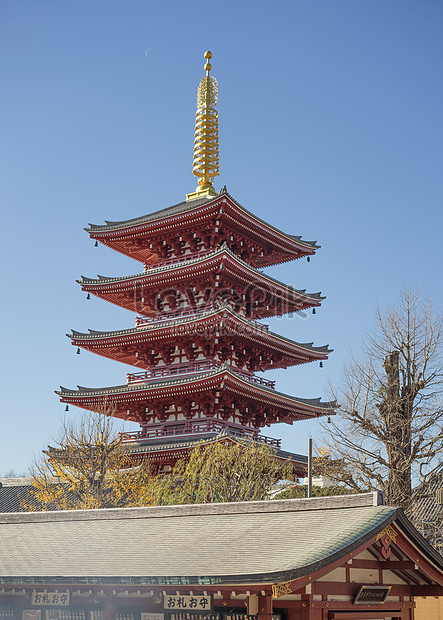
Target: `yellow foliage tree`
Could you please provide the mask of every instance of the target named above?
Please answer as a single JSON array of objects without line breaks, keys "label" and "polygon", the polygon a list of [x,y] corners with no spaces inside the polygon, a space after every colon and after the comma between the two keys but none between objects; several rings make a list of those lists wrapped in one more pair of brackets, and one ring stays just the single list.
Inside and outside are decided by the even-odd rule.
[{"label": "yellow foliage tree", "polygon": [[27,511],[44,510],[60,510],[142,506],[151,503],[147,491],[151,481],[151,474],[148,466],[133,467],[128,455],[124,451],[120,437],[114,433],[109,409],[101,413],[88,413],[82,416],[78,422],[65,421],[55,447],[50,446],[41,459],[34,462],[30,469],[32,485],[23,506]]}]

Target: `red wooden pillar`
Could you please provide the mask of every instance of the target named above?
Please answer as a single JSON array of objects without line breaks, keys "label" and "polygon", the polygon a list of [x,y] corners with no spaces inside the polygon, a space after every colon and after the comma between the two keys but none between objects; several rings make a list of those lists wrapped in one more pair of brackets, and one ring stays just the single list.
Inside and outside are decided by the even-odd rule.
[{"label": "red wooden pillar", "polygon": [[300,609],[293,608],[289,608],[288,610],[287,608],[287,620],[300,620]]},{"label": "red wooden pillar", "polygon": [[319,607],[315,607],[315,602],[311,601],[303,601],[305,604],[305,606],[302,606],[300,620],[321,620],[324,618],[323,609]]},{"label": "red wooden pillar", "polygon": [[116,598],[111,591],[107,591],[105,596],[104,620],[116,620]]},{"label": "red wooden pillar", "polygon": [[258,606],[258,620],[272,620],[273,607],[272,604],[272,593],[263,595],[259,595]]}]

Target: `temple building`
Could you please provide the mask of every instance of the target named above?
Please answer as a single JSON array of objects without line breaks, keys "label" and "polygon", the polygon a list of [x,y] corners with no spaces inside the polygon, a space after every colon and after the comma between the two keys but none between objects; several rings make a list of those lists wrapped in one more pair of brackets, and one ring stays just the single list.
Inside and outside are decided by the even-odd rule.
[{"label": "temple building", "polygon": [[399,509],[383,505],[381,493],[305,499],[157,507],[0,514],[0,619],[10,620],[439,620],[439,613],[417,613],[420,602],[443,596],[443,558],[419,534]]},{"label": "temple building", "polygon": [[259,218],[242,206],[224,188],[217,194],[212,183],[218,173],[218,143],[217,82],[211,74],[210,52],[206,52],[205,74],[198,88],[193,173],[198,179],[198,186],[183,202],[134,219],[89,226],[86,230],[94,241],[134,259],[141,265],[138,274],[122,277],[81,278],[80,284],[88,299],[92,295],[136,313],[135,327],[111,332],[91,331],[84,333],[73,331],[69,336],[74,346],[135,367],[124,384],[110,387],[69,389],[62,387],[58,393],[63,403],[112,415],[139,424],[139,430],[124,434],[125,445],[136,461],[146,458],[160,471],[168,471],[200,441],[235,441],[247,439],[268,444],[276,449],[277,458],[291,459],[297,474],[304,475],[307,458],[280,450],[280,440],[262,435],[262,429],[276,423],[286,423],[332,415],[334,404],[278,392],[274,381],[261,375],[264,371],[315,362],[322,366],[331,351],[328,347],[296,342],[271,331],[264,321],[270,317],[309,311],[315,313],[323,298],[320,293],[309,293],[279,281],[263,272],[264,268],[300,258],[310,259],[319,247],[316,243],[285,233]]}]

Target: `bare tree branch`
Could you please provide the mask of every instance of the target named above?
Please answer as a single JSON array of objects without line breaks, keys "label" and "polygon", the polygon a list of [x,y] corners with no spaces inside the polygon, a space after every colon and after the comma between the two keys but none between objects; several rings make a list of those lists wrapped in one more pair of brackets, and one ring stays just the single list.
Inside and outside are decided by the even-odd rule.
[{"label": "bare tree branch", "polygon": [[323,425],[330,448],[330,471],[326,473],[337,483],[346,484],[356,492],[378,488],[383,491],[388,503],[407,509],[411,504],[413,482],[426,482],[440,464],[443,445],[443,316],[435,311],[430,301],[423,299],[419,291],[405,289],[401,294],[398,305],[384,313],[378,310],[376,314],[376,328],[367,338],[360,358],[352,357],[344,371],[342,386],[333,396],[341,404],[336,422]]}]

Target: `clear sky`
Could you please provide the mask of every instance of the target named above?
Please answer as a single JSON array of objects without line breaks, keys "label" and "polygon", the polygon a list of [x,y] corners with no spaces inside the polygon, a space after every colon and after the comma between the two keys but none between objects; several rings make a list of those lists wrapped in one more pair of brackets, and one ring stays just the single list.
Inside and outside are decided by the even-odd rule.
[{"label": "clear sky", "polygon": [[[63,420],[64,408],[53,391],[60,386],[104,386],[124,383],[127,367],[85,352],[78,356],[64,334],[72,329],[120,330],[134,325],[134,315],[95,298],[87,301],[75,280],[81,276],[137,274],[140,264],[103,247],[95,248],[82,228],[88,224],[135,217],[181,201],[197,184],[191,173],[196,90],[203,71],[203,51],[211,49],[213,72],[219,83],[220,175],[214,182],[217,189],[226,184],[230,193],[249,210],[283,230],[320,243],[322,248],[311,262],[299,261],[269,270],[273,276],[311,292],[321,291],[328,297],[315,317],[271,320],[274,329],[296,340],[330,345],[335,351],[322,370],[316,364],[267,374],[277,380],[277,389],[303,397],[328,396],[328,382],[336,383],[350,349],[358,352],[363,336],[373,325],[375,307],[394,301],[403,285],[418,286],[442,308],[442,124],[443,4],[438,0],[292,0],[197,3],[184,1],[3,1],[0,5],[0,79],[2,89],[0,123],[2,298],[0,474],[26,471],[29,461],[49,443]],[[291,427],[266,429],[269,436],[283,436],[285,449],[304,453],[310,432],[318,441],[319,423],[301,423]]]}]

